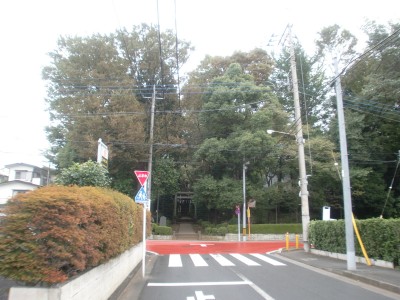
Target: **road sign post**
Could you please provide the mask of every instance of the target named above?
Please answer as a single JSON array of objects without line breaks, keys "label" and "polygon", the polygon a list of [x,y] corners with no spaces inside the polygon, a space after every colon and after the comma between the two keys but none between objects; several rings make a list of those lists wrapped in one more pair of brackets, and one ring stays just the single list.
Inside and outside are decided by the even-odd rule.
[{"label": "road sign post", "polygon": [[143,234],[142,241],[143,239],[142,246],[143,246],[142,251],[142,276],[144,279],[145,275],[145,266],[146,260],[145,262],[146,250],[146,215],[147,195],[145,187],[147,179],[149,175],[149,171],[134,171],[135,174],[137,178],[141,185],[141,187],[137,194],[135,198],[135,202],[139,204],[143,204]]},{"label": "road sign post", "polygon": [[235,214],[237,215],[238,219],[238,240],[240,243],[240,206],[238,205],[236,205]]}]

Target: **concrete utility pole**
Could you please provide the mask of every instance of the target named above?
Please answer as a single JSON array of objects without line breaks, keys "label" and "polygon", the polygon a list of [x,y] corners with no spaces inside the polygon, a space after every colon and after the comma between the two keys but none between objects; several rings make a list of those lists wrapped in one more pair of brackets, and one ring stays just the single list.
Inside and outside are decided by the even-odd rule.
[{"label": "concrete utility pole", "polygon": [[153,85],[153,90],[151,106],[151,112],[150,129],[150,133],[149,142],[150,146],[149,151],[149,156],[148,169],[149,173],[147,181],[147,186],[148,206],[148,210],[152,209],[151,208],[151,187],[152,173],[153,143],[154,124],[155,104],[156,96],[155,89],[155,85]]},{"label": "concrete utility pole", "polygon": [[335,84],[337,100],[337,109],[340,143],[342,174],[343,198],[344,203],[345,223],[346,246],[347,260],[347,270],[356,270],[355,253],[354,238],[354,234],[352,220],[352,203],[351,196],[349,172],[347,148],[347,143],[343,105],[341,85],[340,76],[338,70],[338,62],[336,56],[334,59],[334,64],[336,77]]},{"label": "concrete utility pole", "polygon": [[302,128],[301,114],[299,97],[298,84],[295,56],[294,46],[291,33],[291,27],[290,25],[288,34],[290,46],[290,54],[291,70],[293,85],[294,106],[295,110],[296,134],[296,138],[298,146],[300,185],[301,209],[302,213],[303,243],[305,252],[309,252],[308,229],[310,221],[309,210],[308,196],[309,194],[307,188],[308,181],[307,180],[305,160],[304,147],[304,142]]}]

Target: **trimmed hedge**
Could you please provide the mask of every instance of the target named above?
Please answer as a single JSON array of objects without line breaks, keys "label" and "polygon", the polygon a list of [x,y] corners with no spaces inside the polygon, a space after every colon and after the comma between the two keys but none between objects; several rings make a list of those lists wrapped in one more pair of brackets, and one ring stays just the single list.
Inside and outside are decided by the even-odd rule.
[{"label": "trimmed hedge", "polygon": [[[19,194],[9,201],[5,209],[6,216],[3,220],[0,229],[0,236],[2,241],[0,245],[0,275],[16,280],[23,281],[31,284],[44,283],[55,283],[62,282],[75,275],[109,260],[142,241],[142,219],[143,213],[142,206],[138,205],[129,197],[113,190],[95,187],[59,186],[48,186],[23,194]],[[150,216],[147,212],[147,233],[151,230]]]},{"label": "trimmed hedge", "polygon": [[[396,266],[400,265],[400,219],[388,219],[372,218],[374,219],[356,220],[358,230],[367,253],[370,258],[379,259],[391,262]],[[339,253],[346,253],[345,220],[339,220],[337,221],[314,221],[310,222],[309,235],[309,240],[315,249]],[[356,235],[354,234],[356,256],[363,256],[361,248]]]},{"label": "trimmed hedge", "polygon": [[173,233],[173,231],[171,227],[165,226],[159,226],[158,224],[154,223],[152,224],[153,234],[156,235],[172,235]]},{"label": "trimmed hedge", "polygon": [[[302,224],[251,224],[250,231],[251,229],[251,234],[284,234],[288,232],[291,233],[297,234],[301,234],[302,232]],[[237,229],[237,225],[229,225],[228,228],[229,233],[237,233],[238,227]],[[248,229],[248,225],[247,223],[247,227]]]}]

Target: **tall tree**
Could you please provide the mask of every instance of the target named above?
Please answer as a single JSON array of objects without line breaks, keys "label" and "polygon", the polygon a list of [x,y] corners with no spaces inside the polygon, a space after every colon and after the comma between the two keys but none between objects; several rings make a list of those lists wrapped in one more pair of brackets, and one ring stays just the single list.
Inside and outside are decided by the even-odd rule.
[{"label": "tall tree", "polygon": [[[304,51],[300,44],[295,44],[295,54],[300,106],[302,113],[302,123],[323,129],[327,129],[332,113],[331,103],[327,95],[328,90],[325,89],[326,81],[326,76],[321,64],[318,60],[318,56],[310,57]],[[293,85],[291,73],[290,58],[290,50],[285,47],[276,62],[274,71],[271,76],[271,80],[274,84],[274,90],[285,109],[289,113],[294,117]]]},{"label": "tall tree", "polygon": [[176,54],[181,64],[186,62],[191,45],[183,40],[176,45],[176,36],[170,31],[161,33],[159,38],[158,31],[155,27],[144,25],[134,27],[132,33],[122,29],[111,35],[95,35],[88,37],[60,37],[57,49],[50,53],[52,63],[43,69],[43,78],[49,82],[47,100],[53,125],[47,128],[48,138],[53,145],[48,154],[59,167],[65,167],[75,162],[80,162],[95,158],[97,151],[97,141],[99,137],[109,146],[110,162],[110,175],[125,178],[131,175],[133,167],[142,164],[147,164],[148,138],[150,114],[150,101],[153,91],[153,84],[160,88],[158,95],[164,95],[164,99],[157,103],[156,112],[164,110],[164,115],[155,122],[155,142],[162,144],[166,141],[180,141],[181,132],[178,115],[165,113],[180,107],[176,91]]}]

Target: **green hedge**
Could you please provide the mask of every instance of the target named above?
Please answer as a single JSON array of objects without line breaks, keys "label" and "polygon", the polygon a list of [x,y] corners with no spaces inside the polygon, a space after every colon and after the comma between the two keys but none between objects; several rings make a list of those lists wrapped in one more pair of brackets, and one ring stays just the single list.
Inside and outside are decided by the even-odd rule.
[{"label": "green hedge", "polygon": [[173,231],[171,227],[165,226],[159,226],[158,224],[154,223],[152,224],[153,234],[156,235],[172,235],[173,233]]},{"label": "green hedge", "polygon": [[[118,192],[107,189],[94,187],[58,186],[48,186],[24,194],[20,194],[10,200],[5,208],[6,217],[3,218],[0,230],[1,243],[0,248],[0,275],[16,280],[24,281],[30,284],[63,282],[72,276],[98,265],[120,254],[142,240],[142,206],[136,204],[131,198]],[[147,221],[149,233],[151,224]],[[149,212],[146,220],[150,220]]]},{"label": "green hedge", "polygon": [[[374,219],[356,220],[358,230],[367,253],[370,258],[379,259],[392,262],[397,266],[400,264],[400,219],[388,219],[372,218]],[[345,224],[343,219],[336,221],[314,221],[310,222],[309,233],[309,240],[311,245],[316,249],[332,252],[341,253],[346,253],[346,247]],[[354,235],[356,256],[363,256],[361,248],[355,233]]]},{"label": "green hedge", "polygon": [[[253,234],[284,234],[288,232],[291,233],[297,234],[301,234],[302,232],[302,225],[300,224],[251,224],[250,230],[252,235]],[[229,225],[228,228],[229,233],[237,233],[238,227],[237,225]],[[248,223],[247,225],[247,231],[248,229]]]}]

